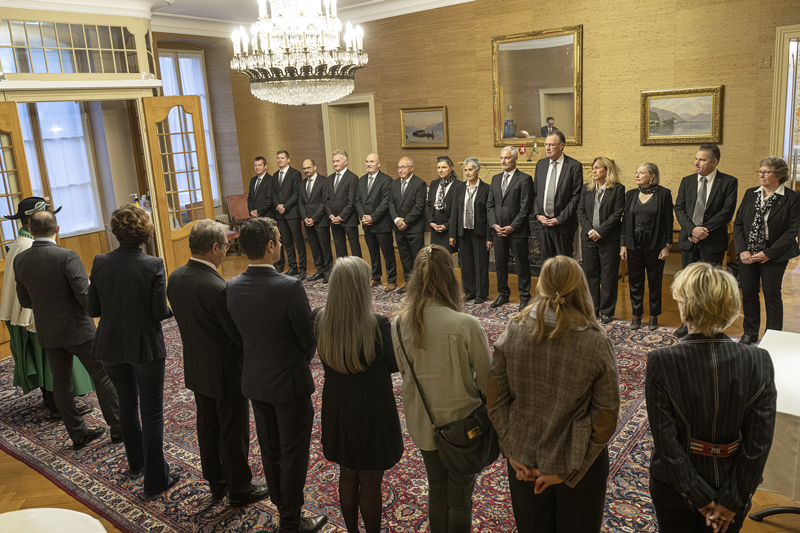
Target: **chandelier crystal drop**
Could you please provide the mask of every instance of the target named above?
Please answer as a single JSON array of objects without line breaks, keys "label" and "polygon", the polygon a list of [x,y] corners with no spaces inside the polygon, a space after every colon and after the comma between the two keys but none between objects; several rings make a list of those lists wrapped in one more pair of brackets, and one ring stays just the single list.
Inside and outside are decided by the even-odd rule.
[{"label": "chandelier crystal drop", "polygon": [[243,26],[232,33],[234,56],[231,61],[231,69],[249,76],[252,94],[260,99],[286,105],[311,105],[332,102],[353,92],[355,72],[367,65],[368,55],[363,50],[363,31],[359,25],[353,28],[349,22],[345,25],[344,50],[340,45],[342,23],[337,16],[337,0],[258,0],[259,20],[252,25],[249,36]]}]

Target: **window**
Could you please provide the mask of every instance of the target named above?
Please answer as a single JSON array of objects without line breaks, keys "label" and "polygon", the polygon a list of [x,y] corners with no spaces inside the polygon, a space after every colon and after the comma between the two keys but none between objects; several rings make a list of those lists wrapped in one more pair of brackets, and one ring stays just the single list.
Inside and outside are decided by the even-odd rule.
[{"label": "window", "polygon": [[[203,56],[201,52],[158,50],[159,62],[164,96],[195,95],[200,96],[203,119],[203,125],[211,186],[215,206],[221,206],[211,123]],[[190,131],[185,124],[172,123],[182,114],[170,112],[170,131]],[[188,184],[179,184],[181,189],[189,189]]]},{"label": "window", "polygon": [[790,40],[789,46],[787,95],[786,102],[786,114],[783,155],[789,165],[790,175],[790,182],[794,187],[800,174],[800,76],[798,72],[800,68],[800,60],[798,56],[800,51],[800,37]]},{"label": "window", "polygon": [[50,197],[49,203],[55,208],[62,207],[58,215],[61,236],[65,237],[104,230],[93,157],[89,141],[88,126],[82,104],[77,102],[48,102],[32,104],[18,104],[18,110],[33,193],[35,196]]}]

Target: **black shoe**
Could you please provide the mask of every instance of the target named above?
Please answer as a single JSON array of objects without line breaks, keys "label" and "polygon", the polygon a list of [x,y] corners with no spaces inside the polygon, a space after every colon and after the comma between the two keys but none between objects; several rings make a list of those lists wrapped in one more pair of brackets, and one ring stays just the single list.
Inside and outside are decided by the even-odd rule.
[{"label": "black shoe", "polygon": [[228,492],[228,490],[227,486],[223,486],[221,489],[215,490],[211,490],[211,494],[213,502],[218,502],[222,500]]},{"label": "black shoe", "polygon": [[298,279],[301,281],[303,281],[307,279],[307,275],[306,270],[302,269],[301,269],[299,273]]},{"label": "black shoe", "polygon": [[124,439],[122,431],[118,428],[119,429],[112,429],[111,432],[111,443],[114,444],[123,443]]},{"label": "black shoe", "polygon": [[529,302],[529,299],[525,299],[520,301],[519,309],[520,313],[524,308],[528,306]]},{"label": "black shoe", "polygon": [[651,316],[648,325],[648,329],[651,331],[655,331],[658,327],[658,317],[656,316]]},{"label": "black shoe", "polygon": [[474,301],[475,304],[477,305],[485,303],[487,300],[486,298],[480,297],[476,297]]},{"label": "black shoe", "polygon": [[678,338],[682,338],[688,334],[688,330],[687,326],[684,324],[678,328],[674,333],[674,336]]},{"label": "black shoe", "polygon": [[136,470],[128,470],[127,473],[128,478],[133,479],[137,479],[142,476],[143,476],[145,468],[143,465],[142,467]]},{"label": "black shoe", "polygon": [[612,317],[608,315],[601,315],[601,323],[603,324],[607,324],[611,322],[612,321]]},{"label": "black shoe", "polygon": [[493,301],[490,307],[493,308],[497,308],[509,303],[509,299],[507,297],[503,296],[499,296],[496,300]]},{"label": "black shoe", "polygon": [[630,324],[630,329],[632,330],[636,330],[640,329],[641,325],[641,317],[633,317]]},{"label": "black shoe", "polygon": [[[88,405],[83,403],[79,404],[76,403],[76,407],[78,412],[78,415],[81,416],[91,413],[93,409],[92,407]],[[61,415],[58,411],[52,411],[50,416],[52,420],[62,420],[63,417]]]},{"label": "black shoe", "polygon": [[476,298],[474,297],[476,296],[467,294],[467,295],[464,296],[464,300],[465,302],[470,301],[472,301]]},{"label": "black shoe", "polygon": [[292,268],[285,274],[292,277],[296,277],[300,275],[300,271],[294,268]]},{"label": "black shoe", "polygon": [[400,288],[396,291],[400,294],[404,294],[406,291],[407,286],[404,286]]},{"label": "black shoe", "polygon": [[234,508],[238,508],[260,501],[269,497],[269,492],[266,485],[251,485],[250,492],[240,495],[231,494],[230,499],[230,505]]},{"label": "black shoe", "polygon": [[328,284],[331,271],[332,270],[330,270],[323,272],[323,283]]},{"label": "black shoe", "polygon": [[106,431],[102,428],[94,428],[86,430],[88,431],[81,440],[77,441],[73,441],[73,446],[75,450],[81,449],[86,446],[90,442],[99,438],[103,436]]},{"label": "black shoe", "polygon": [[287,528],[279,527],[277,531],[279,533],[312,533],[317,531],[323,527],[328,521],[327,516],[323,514],[313,517],[305,517],[301,518],[301,522],[297,528]]},{"label": "black shoe", "polygon": [[747,345],[750,345],[758,341],[757,337],[748,335],[744,335],[740,338],[739,343]]},{"label": "black shoe", "polygon": [[307,278],[309,282],[310,281],[316,281],[323,278],[324,277],[324,273],[323,272],[318,270],[317,272]]},{"label": "black shoe", "polygon": [[177,474],[169,474],[168,485],[162,490],[150,493],[143,493],[142,499],[146,502],[149,502],[157,499],[162,496],[164,492],[165,492],[174,486],[180,480],[180,476]]}]

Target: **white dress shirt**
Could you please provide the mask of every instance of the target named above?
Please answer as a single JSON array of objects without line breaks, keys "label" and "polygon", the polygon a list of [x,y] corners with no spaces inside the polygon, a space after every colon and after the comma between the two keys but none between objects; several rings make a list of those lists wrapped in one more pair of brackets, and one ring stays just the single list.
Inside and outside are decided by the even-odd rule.
[{"label": "white dress shirt", "polygon": [[[717,170],[715,168],[706,178],[707,182],[706,197],[706,203],[710,195],[712,186],[715,178],[717,174]],[[698,187],[697,191],[699,192],[701,185],[701,181],[702,175],[697,174],[697,187]]]},{"label": "white dress shirt", "polygon": [[[555,191],[557,192],[560,179],[563,169],[565,157],[563,153],[562,154],[557,161],[556,159],[557,166],[555,179],[556,177]],[[546,196],[549,189],[552,171],[551,170],[553,162],[552,160],[548,160],[547,178],[545,184],[544,193],[544,197],[542,200],[542,208],[544,208]],[[553,215],[557,215],[554,212]]]},{"label": "white dress shirt", "polygon": [[197,258],[193,257],[190,257],[190,260],[195,261],[197,262],[208,266],[217,271],[217,267],[213,265],[213,263]]},{"label": "white dress shirt", "polygon": [[474,212],[475,214],[474,205],[475,199],[477,195],[478,189],[480,185],[480,181],[476,181],[475,187],[470,186],[468,181],[467,184],[467,189],[465,193],[464,210],[465,215],[464,218],[464,229],[468,229],[466,225],[466,209],[468,204],[471,203],[473,212],[473,229],[474,227]]}]

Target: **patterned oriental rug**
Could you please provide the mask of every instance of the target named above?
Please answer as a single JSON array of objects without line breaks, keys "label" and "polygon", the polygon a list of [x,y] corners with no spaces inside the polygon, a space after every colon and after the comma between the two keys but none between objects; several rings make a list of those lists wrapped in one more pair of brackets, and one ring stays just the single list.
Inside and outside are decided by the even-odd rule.
[{"label": "patterned oriental rug", "polygon": [[[277,510],[268,500],[239,510],[229,508],[227,497],[221,504],[214,504],[202,475],[196,437],[196,417],[192,392],[184,388],[181,339],[176,323],[172,320],[163,323],[168,353],[166,374],[164,447],[169,465],[182,476],[179,484],[161,499],[151,503],[141,502],[142,482],[129,482],[124,474],[128,467],[123,445],[110,445],[109,436],[75,452],[62,423],[52,423],[37,391],[23,397],[19,388],[12,387],[13,359],[0,361],[0,448],[45,475],[60,487],[126,532],[149,532],[272,531],[277,529]],[[608,332],[616,346],[619,365],[622,408],[617,432],[610,444],[611,463],[603,532],[656,532],[655,518],[648,491],[648,466],[652,443],[645,409],[643,384],[647,351],[677,343],[669,328],[631,332],[626,321],[609,323]],[[428,532],[426,475],[420,453],[406,433],[404,455],[400,463],[385,474],[383,487],[384,513],[383,532]],[[337,494],[338,466],[324,459],[320,441],[320,407],[323,378],[322,364],[315,357],[312,366],[317,391],[313,397],[316,413],[306,490],[306,513],[326,513],[330,518],[324,532],[345,532]],[[474,495],[473,532],[515,531],[505,463],[499,460],[479,476]],[[480,319],[492,344],[502,332],[517,305],[492,310],[487,303],[479,306],[468,304],[465,310]],[[402,295],[384,293],[381,287],[374,289],[375,311],[390,317],[399,307]],[[251,465],[256,482],[264,482],[261,458],[251,417]],[[312,307],[323,306],[327,295],[326,285],[308,282],[307,291]],[[94,392],[84,399],[96,409],[85,417],[89,425],[104,425]],[[400,375],[394,376],[397,405],[404,426]]]}]

